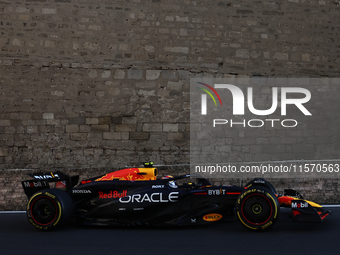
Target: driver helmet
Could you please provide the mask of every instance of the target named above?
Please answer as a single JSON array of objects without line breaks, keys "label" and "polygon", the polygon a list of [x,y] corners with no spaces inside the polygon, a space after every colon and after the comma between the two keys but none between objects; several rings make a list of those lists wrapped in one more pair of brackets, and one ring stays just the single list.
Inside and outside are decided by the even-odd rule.
[{"label": "driver helmet", "polygon": [[[178,188],[177,183],[176,185],[176,181],[172,180],[168,182],[170,187],[173,188]],[[170,175],[165,175],[167,176],[162,177],[162,179],[171,179],[174,177]]]}]

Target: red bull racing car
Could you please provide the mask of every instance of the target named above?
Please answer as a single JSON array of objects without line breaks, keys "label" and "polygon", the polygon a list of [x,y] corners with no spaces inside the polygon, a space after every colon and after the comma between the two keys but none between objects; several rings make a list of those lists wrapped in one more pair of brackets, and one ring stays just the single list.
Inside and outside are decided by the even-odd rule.
[{"label": "red bull racing car", "polygon": [[30,223],[38,229],[43,230],[57,229],[71,220],[87,225],[143,225],[160,226],[175,225],[180,226],[216,222],[226,219],[233,219],[235,214],[240,222],[247,228],[260,231],[271,227],[278,219],[280,212],[280,206],[291,208],[291,217],[293,221],[302,221],[321,222],[332,213],[313,202],[305,200],[296,190],[285,190],[285,195],[278,195],[272,184],[265,180],[258,178],[251,181],[243,187],[233,186],[214,186],[205,178],[196,178],[196,183],[176,184],[177,180],[190,177],[190,174],[176,177],[168,176],[161,178],[157,178],[158,170],[150,163],[146,163],[143,168],[129,168],[109,173],[105,175],[81,181],[78,186],[79,176],[69,176],[59,171],[30,174],[33,179],[21,182],[28,199],[27,216]]}]

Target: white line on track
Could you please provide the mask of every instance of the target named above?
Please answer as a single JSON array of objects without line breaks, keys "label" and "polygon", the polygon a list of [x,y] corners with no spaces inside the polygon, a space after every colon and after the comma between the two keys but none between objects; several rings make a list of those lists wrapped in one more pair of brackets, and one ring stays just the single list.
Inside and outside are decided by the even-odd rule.
[{"label": "white line on track", "polygon": [[0,211],[0,214],[11,214],[22,213],[26,213],[26,211]]},{"label": "white line on track", "polygon": [[321,205],[322,207],[329,208],[339,208],[340,206],[340,205]]}]

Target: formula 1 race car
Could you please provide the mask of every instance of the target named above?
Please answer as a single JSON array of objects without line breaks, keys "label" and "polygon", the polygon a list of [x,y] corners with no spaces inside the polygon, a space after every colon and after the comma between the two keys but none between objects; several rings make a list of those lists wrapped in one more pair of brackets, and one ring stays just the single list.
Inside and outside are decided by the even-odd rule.
[{"label": "formula 1 race car", "polygon": [[[81,181],[77,187],[79,176],[69,176],[59,171],[55,172],[29,174],[34,179],[21,182],[28,199],[27,214],[30,223],[39,230],[49,230],[58,228],[72,220],[87,225],[149,225],[156,226],[201,224],[219,221],[223,219],[233,219],[235,214],[241,223],[246,227],[253,230],[264,230],[271,226],[278,220],[281,206],[292,208],[291,218],[295,221],[303,221],[322,222],[331,212],[312,202],[303,199],[299,193],[293,190],[285,190],[285,195],[278,195],[273,185],[263,179],[257,178],[248,183],[245,187],[231,186],[214,186],[206,179],[197,177],[197,184],[189,183],[178,185],[176,181],[191,176],[185,175],[176,177],[166,176],[157,180],[158,170],[150,163],[145,163],[143,168],[129,168],[109,173],[105,175]],[[51,183],[56,188],[50,188]]]}]

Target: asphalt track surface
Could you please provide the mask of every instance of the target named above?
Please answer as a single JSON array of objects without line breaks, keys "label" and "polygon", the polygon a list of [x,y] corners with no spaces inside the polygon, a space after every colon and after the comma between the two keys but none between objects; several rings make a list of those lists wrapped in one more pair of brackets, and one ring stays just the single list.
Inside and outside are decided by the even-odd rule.
[{"label": "asphalt track surface", "polygon": [[280,219],[272,228],[260,233],[251,231],[242,226],[238,221],[224,222],[200,226],[160,228],[135,227],[131,228],[103,227],[83,227],[67,226],[57,231],[47,232],[41,232],[32,227],[28,221],[25,213],[11,214],[4,213],[0,214],[0,255],[62,255],[66,254],[81,255],[89,254],[94,255],[128,255],[137,254],[148,255],[155,254],[159,255],[172,254],[203,254],[207,255],[214,254],[249,254],[253,255],[260,254],[283,254],[287,255],[302,254],[319,254],[336,255],[340,254],[340,208],[331,208],[333,214],[322,223],[299,223],[291,222],[288,218],[290,209],[281,209]]}]

